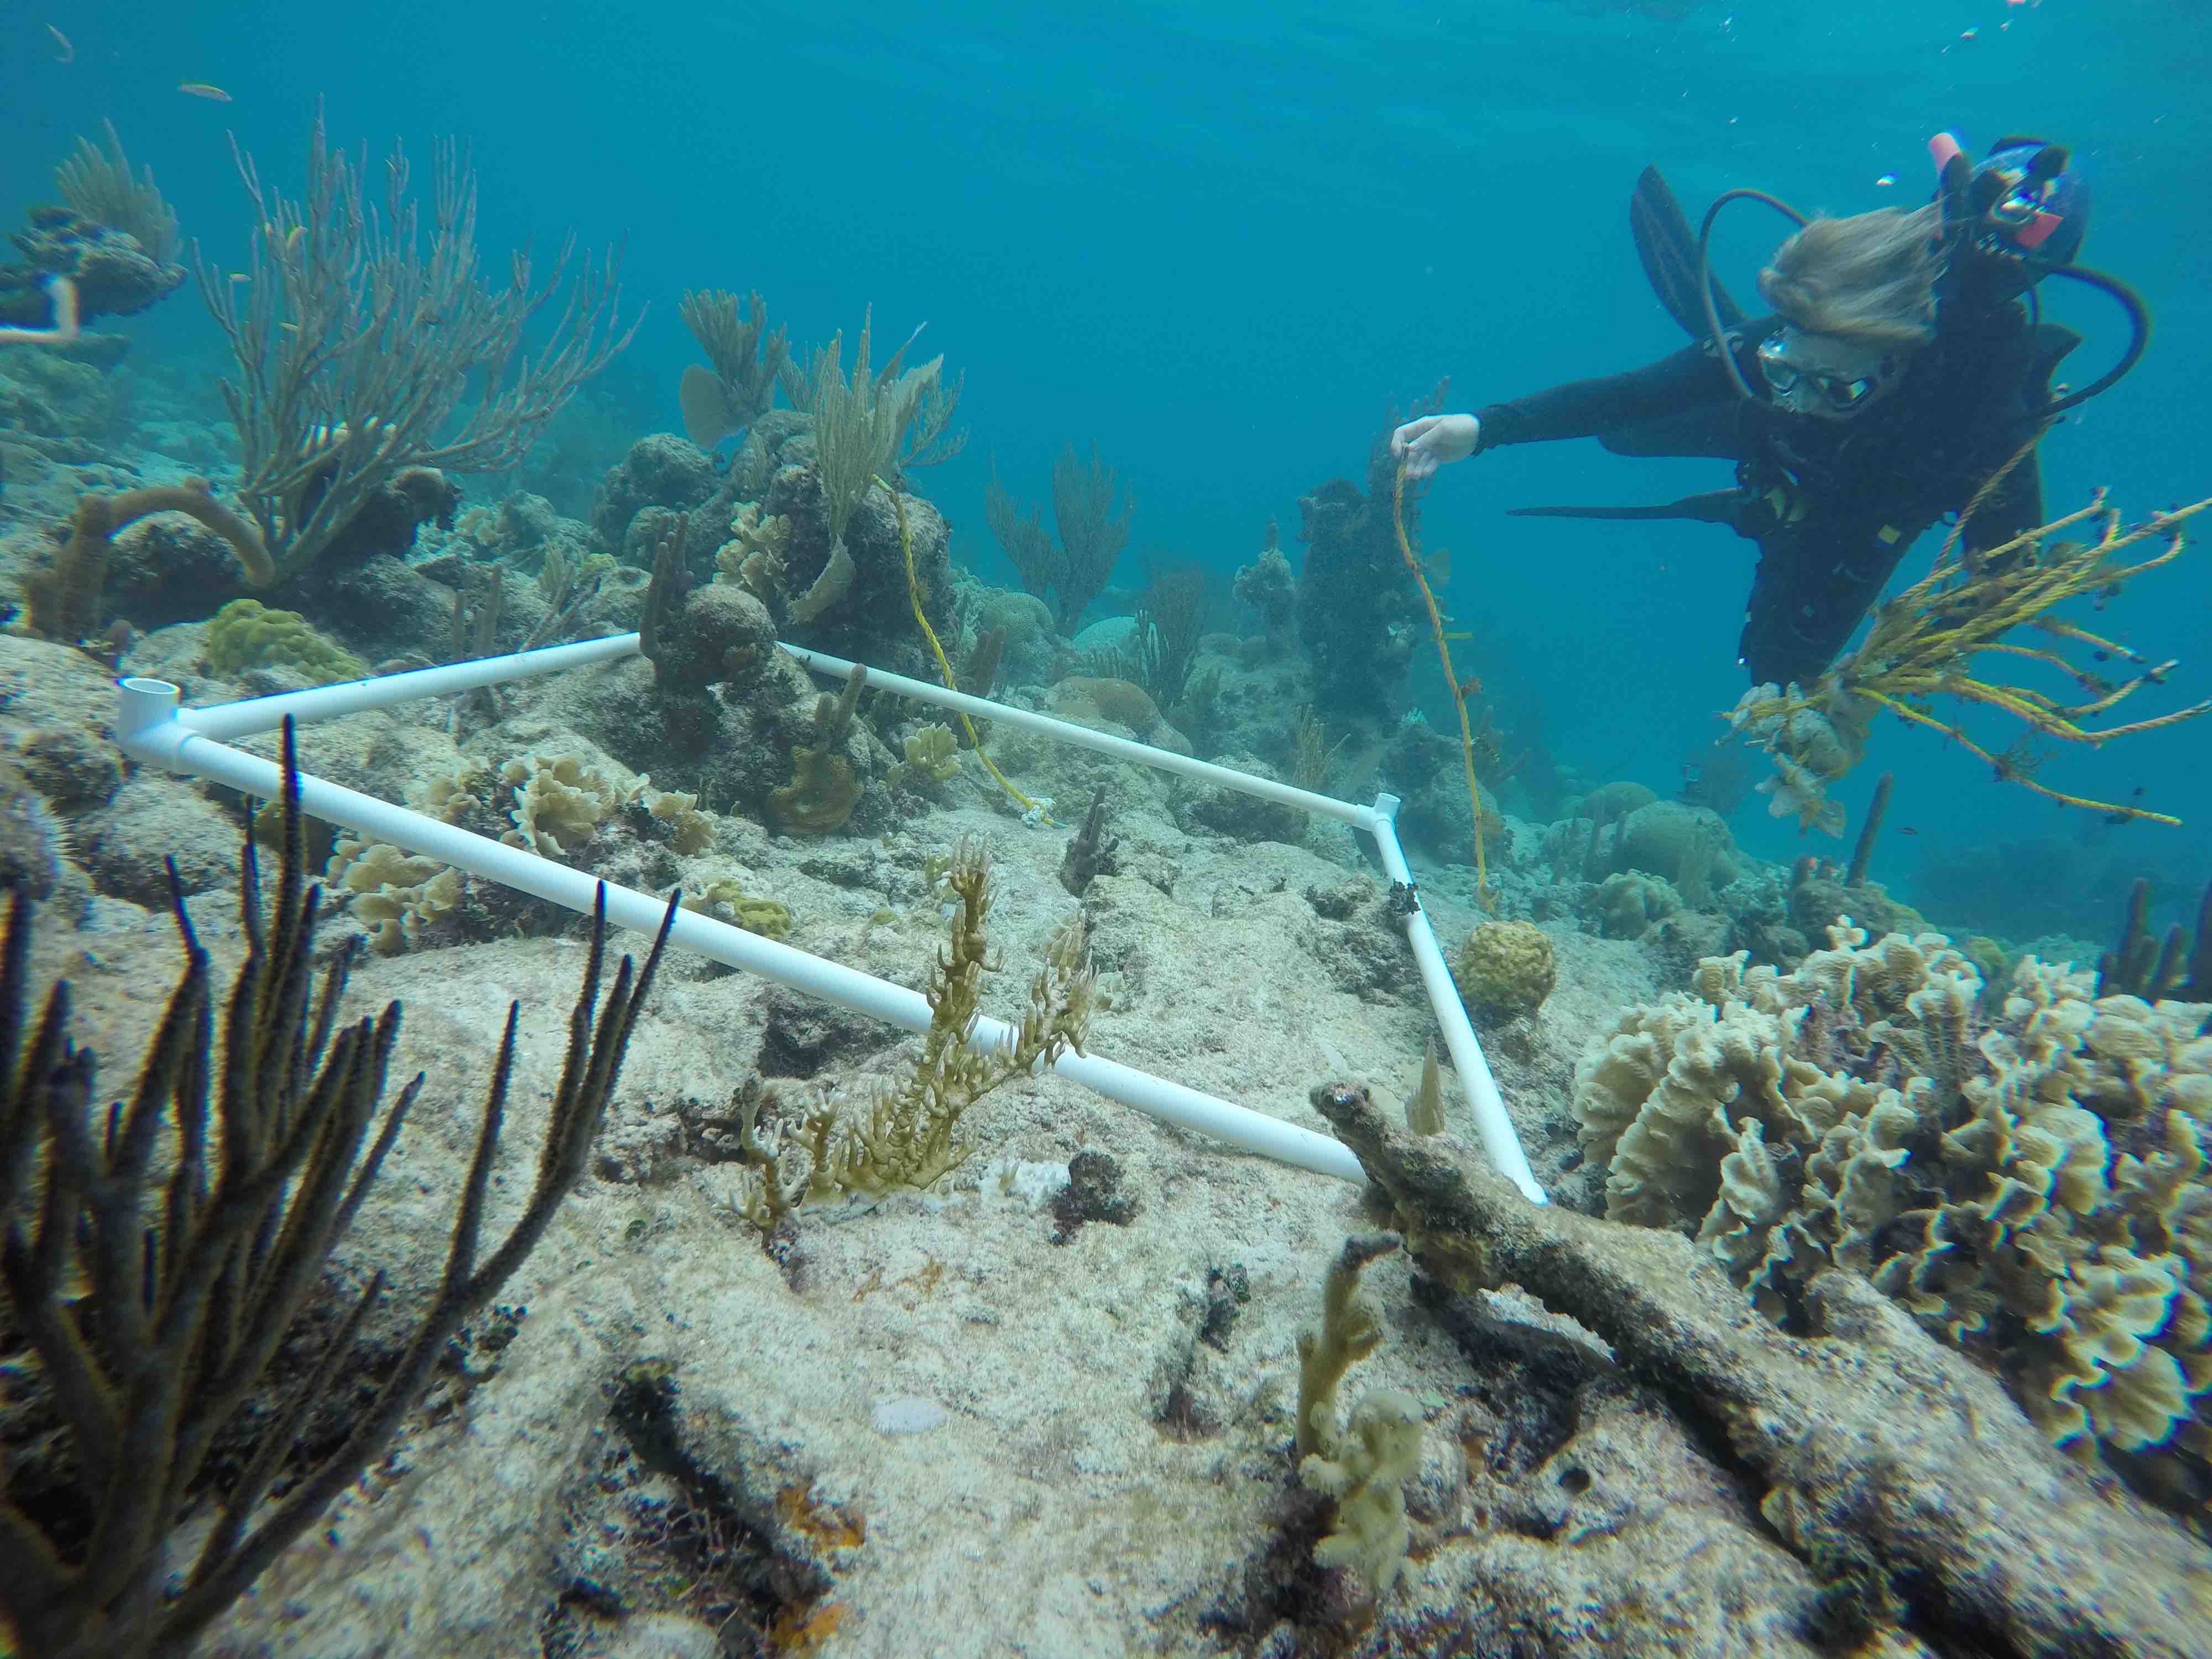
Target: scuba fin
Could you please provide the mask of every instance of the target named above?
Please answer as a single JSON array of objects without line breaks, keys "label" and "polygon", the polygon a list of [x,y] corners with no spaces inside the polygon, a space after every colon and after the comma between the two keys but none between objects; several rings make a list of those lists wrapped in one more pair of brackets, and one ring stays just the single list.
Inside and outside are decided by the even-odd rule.
[{"label": "scuba fin", "polygon": [[1683,520],[1723,525],[1745,534],[1741,527],[1742,491],[1732,489],[1696,494],[1673,502],[1625,506],[1543,506],[1508,508],[1507,515],[1613,520]]},{"label": "scuba fin", "polygon": [[[1647,166],[1639,176],[1630,200],[1630,223],[1637,252],[1652,290],[1680,328],[1693,339],[1710,339],[1712,333],[1698,287],[1701,266],[1698,238],[1674,193],[1656,166]],[[1713,307],[1723,328],[1734,331],[1746,319],[1718,281],[1711,278]]]}]

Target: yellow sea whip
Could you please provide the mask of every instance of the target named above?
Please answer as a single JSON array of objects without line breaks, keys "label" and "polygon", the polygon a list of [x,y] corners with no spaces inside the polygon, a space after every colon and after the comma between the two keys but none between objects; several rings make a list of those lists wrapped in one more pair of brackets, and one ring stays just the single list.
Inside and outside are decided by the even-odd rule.
[{"label": "yellow sea whip", "polygon": [[1411,549],[1404,526],[1403,501],[1407,477],[1406,465],[1401,459],[1395,473],[1392,498],[1393,522],[1398,547],[1423,599],[1443,670],[1457,710],[1462,744],[1462,755],[1474,827],[1474,848],[1478,880],[1475,896],[1487,908],[1494,898],[1487,883],[1481,804],[1475,776],[1472,734],[1466,704],[1465,687],[1456,675],[1449,656],[1443,621],[1419,560]]}]

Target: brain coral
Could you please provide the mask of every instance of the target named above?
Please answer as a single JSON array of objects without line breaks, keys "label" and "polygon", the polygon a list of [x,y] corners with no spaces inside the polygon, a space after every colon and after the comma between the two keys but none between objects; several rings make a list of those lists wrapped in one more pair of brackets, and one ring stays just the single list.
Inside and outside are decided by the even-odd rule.
[{"label": "brain coral", "polygon": [[1746,955],[1703,960],[1687,994],[1631,1010],[1578,1063],[1575,1103],[1589,1159],[1605,1170],[1609,1218],[1692,1233],[1771,1316],[1794,1321],[1812,1277],[1838,1267],[1868,1276],[1941,1339],[1993,1366],[2051,1440],[2087,1458],[2105,1451],[2153,1496],[2203,1515],[2212,1482],[2212,1044],[2206,1005],[2094,995],[2094,975],[2024,958],[2002,996],[1986,994],[1978,967],[1940,934],[1890,935],[1873,945],[1846,923],[1791,974],[1746,967]]}]

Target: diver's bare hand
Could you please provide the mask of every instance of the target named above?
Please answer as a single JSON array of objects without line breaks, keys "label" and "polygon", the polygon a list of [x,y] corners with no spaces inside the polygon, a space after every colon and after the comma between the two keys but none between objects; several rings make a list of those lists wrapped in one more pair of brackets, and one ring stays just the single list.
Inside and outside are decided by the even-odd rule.
[{"label": "diver's bare hand", "polygon": [[1431,477],[1441,465],[1462,459],[1473,453],[1480,440],[1480,423],[1474,415],[1463,413],[1424,416],[1396,428],[1391,437],[1391,454],[1404,464],[1407,478],[1415,481]]}]

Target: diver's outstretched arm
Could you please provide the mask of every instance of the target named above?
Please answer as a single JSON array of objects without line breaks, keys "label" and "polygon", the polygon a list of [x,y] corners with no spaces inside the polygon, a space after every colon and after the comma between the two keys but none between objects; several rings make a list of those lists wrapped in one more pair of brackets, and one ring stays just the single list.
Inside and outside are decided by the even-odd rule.
[{"label": "diver's outstretched arm", "polygon": [[[1700,344],[1692,344],[1654,362],[1623,373],[1570,382],[1512,400],[1488,404],[1475,412],[1480,434],[1478,451],[1502,445],[1593,436],[1680,414],[1696,405],[1732,401],[1736,396],[1720,362]],[[1768,331],[1755,324],[1741,331],[1739,356],[1756,376],[1755,344]]]}]

